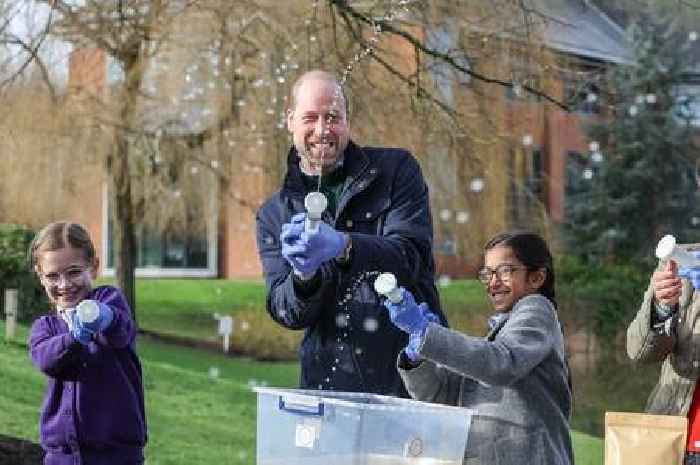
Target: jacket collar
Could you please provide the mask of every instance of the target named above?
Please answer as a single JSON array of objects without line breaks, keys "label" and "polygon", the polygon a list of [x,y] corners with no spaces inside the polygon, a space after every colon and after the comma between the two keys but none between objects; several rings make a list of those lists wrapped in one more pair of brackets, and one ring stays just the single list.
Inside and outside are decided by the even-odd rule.
[{"label": "jacket collar", "polygon": [[[357,179],[362,176],[369,166],[370,162],[369,158],[362,149],[351,140],[345,150],[342,169],[344,169],[349,182],[348,186]],[[287,162],[288,170],[283,185],[283,189],[302,195],[306,193],[306,189],[299,164],[300,158],[295,147],[293,145],[288,152]]]}]

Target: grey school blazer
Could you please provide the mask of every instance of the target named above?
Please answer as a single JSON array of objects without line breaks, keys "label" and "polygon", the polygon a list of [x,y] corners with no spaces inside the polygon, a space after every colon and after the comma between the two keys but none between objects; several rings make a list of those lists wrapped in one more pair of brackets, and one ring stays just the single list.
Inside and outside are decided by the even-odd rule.
[{"label": "grey school blazer", "polygon": [[563,336],[555,309],[550,301],[542,295],[534,294],[523,298],[516,303],[508,319],[491,330],[486,338],[469,336],[436,324],[430,324],[419,352],[424,361],[411,369],[401,353],[398,363],[399,371],[410,395],[417,400],[460,406],[475,410],[464,460],[464,465],[569,465],[574,463],[569,423],[571,408],[571,392],[568,385],[568,370],[565,360]]}]

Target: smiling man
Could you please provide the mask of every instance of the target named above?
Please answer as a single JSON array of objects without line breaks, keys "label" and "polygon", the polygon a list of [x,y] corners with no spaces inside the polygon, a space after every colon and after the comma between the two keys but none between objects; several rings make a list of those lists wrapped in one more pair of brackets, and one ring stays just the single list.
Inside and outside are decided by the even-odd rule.
[{"label": "smiling man", "polygon": [[[257,242],[267,286],[267,309],[273,319],[286,328],[306,331],[300,350],[301,372],[300,388],[367,392],[403,396],[407,394],[395,366],[397,354],[407,345],[408,337],[390,323],[372,284],[376,272],[392,272],[399,283],[435,309],[442,323],[446,324],[440,308],[434,281],[434,261],[432,255],[432,225],[427,188],[417,161],[406,150],[358,146],[350,138],[346,97],[335,75],[315,69],[302,75],[293,87],[287,123],[293,142],[288,157],[288,171],[281,189],[268,199],[257,213]],[[319,230],[313,234],[305,231],[304,197],[317,189],[329,200]]]}]

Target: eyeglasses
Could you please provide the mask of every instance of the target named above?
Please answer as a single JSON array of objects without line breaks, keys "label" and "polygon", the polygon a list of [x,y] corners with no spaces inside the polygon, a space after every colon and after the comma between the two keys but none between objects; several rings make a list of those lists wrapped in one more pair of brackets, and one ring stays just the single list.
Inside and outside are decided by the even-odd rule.
[{"label": "eyeglasses", "polygon": [[84,274],[87,269],[86,267],[76,267],[65,270],[61,273],[56,272],[46,273],[39,273],[40,277],[44,280],[46,284],[53,285],[58,285],[61,281],[61,276],[66,280],[64,281],[74,284],[83,278]]},{"label": "eyeglasses", "polygon": [[491,280],[494,275],[495,274],[499,280],[505,282],[510,280],[514,272],[521,269],[527,269],[527,267],[522,266],[518,266],[510,264],[502,264],[493,269],[485,267],[478,271],[477,277],[481,283],[488,284]]}]

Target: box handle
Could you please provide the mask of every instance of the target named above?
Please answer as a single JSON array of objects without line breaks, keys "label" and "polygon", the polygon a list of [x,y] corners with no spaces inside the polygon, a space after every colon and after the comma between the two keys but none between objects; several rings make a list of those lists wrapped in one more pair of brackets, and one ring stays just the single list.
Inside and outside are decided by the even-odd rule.
[{"label": "box handle", "polygon": [[319,401],[300,401],[298,400],[294,401],[289,399],[285,400],[284,396],[279,396],[279,409],[285,411],[302,415],[313,416],[324,416],[324,403]]}]

